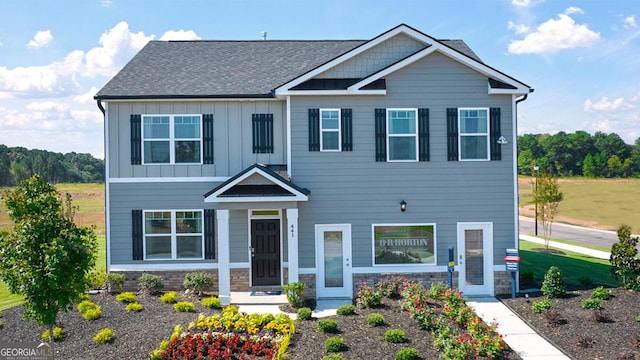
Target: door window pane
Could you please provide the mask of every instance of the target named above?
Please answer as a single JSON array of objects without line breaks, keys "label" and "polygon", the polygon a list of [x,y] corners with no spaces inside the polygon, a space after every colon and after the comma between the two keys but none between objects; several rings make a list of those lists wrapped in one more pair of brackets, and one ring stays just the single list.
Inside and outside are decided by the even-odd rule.
[{"label": "door window pane", "polygon": [[343,240],[341,231],[324,231],[324,268],[325,288],[339,287],[337,288],[343,287]]},{"label": "door window pane", "polygon": [[465,230],[465,281],[467,285],[484,285],[484,263],[483,240],[483,230],[477,229],[479,230]]}]

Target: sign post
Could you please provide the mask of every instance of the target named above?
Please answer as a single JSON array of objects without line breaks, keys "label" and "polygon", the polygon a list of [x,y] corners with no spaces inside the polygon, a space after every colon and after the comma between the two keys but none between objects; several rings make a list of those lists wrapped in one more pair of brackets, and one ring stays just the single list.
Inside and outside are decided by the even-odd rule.
[{"label": "sign post", "polygon": [[511,272],[512,287],[512,298],[515,298],[516,290],[516,275],[519,270],[520,257],[517,249],[510,248],[512,249],[506,249],[506,253],[504,258],[506,266],[506,270]]},{"label": "sign post", "polygon": [[454,258],[454,251],[453,247],[449,247],[448,250],[448,272],[447,277],[448,281],[448,285],[450,289],[453,288],[453,279],[454,263],[455,265]]}]

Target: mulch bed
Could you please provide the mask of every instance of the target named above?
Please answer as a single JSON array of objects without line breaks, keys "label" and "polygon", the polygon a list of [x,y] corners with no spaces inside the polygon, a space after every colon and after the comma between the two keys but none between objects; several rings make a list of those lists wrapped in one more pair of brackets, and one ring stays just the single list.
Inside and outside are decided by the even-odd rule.
[{"label": "mulch bed", "polygon": [[581,308],[581,301],[591,296],[594,288],[584,288],[570,290],[564,299],[552,299],[552,308],[558,312],[559,317],[555,324],[550,324],[545,314],[535,314],[532,309],[533,300],[543,300],[544,296],[540,293],[534,293],[526,297],[522,296],[514,299],[503,299],[503,302],[541,334],[574,359],[627,360],[640,359],[640,324],[636,319],[640,314],[640,293],[620,288],[612,288],[613,298],[602,301],[603,309],[602,315],[606,317],[605,322],[596,322],[594,311]]}]

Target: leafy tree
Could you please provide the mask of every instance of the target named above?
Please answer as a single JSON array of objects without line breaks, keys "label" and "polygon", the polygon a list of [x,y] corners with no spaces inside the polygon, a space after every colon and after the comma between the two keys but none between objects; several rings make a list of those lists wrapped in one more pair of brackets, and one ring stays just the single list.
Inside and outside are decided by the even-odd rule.
[{"label": "leafy tree", "polygon": [[558,212],[559,203],[563,198],[563,194],[559,191],[559,187],[556,177],[543,171],[532,183],[532,192],[535,205],[537,208],[538,217],[542,223],[545,242],[545,249],[548,250],[550,238],[551,238],[552,226],[553,221]]},{"label": "leafy tree", "polygon": [[85,276],[95,263],[96,238],[92,228],[76,226],[73,221],[74,208],[69,193],[64,201],[52,185],[45,182],[43,178],[36,175],[24,181],[16,190],[5,192],[3,199],[10,217],[14,224],[10,231],[0,235],[0,278],[5,282],[11,293],[22,295],[25,299],[23,316],[49,328],[50,342],[58,311],[68,311],[86,288]]},{"label": "leafy tree", "polygon": [[638,279],[640,275],[640,261],[636,257],[638,252],[637,248],[638,238],[631,236],[631,227],[627,225],[623,225],[618,228],[617,233],[619,242],[612,245],[610,258],[610,262],[612,266],[611,271],[614,278],[622,281],[623,286],[628,289],[632,289],[637,288],[639,284]]}]

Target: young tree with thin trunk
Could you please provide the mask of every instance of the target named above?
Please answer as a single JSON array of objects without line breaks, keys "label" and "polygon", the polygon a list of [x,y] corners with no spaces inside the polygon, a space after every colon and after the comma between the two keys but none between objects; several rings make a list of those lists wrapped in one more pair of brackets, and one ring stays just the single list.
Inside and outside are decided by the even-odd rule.
[{"label": "young tree with thin trunk", "polygon": [[559,191],[559,187],[556,177],[548,173],[541,173],[537,177],[533,186],[533,194],[535,206],[537,207],[537,211],[538,217],[542,223],[543,231],[543,236],[545,240],[545,249],[548,250],[552,229],[552,224],[558,212],[559,204],[563,198],[563,194]]},{"label": "young tree with thin trunk", "polygon": [[73,221],[74,208],[69,193],[64,201],[53,185],[46,183],[42,177],[35,175],[13,190],[5,193],[3,197],[10,219],[15,223],[10,231],[0,234],[0,279],[5,282],[11,293],[25,296],[23,317],[48,327],[51,341],[53,341],[53,330],[58,312],[71,309],[74,303],[86,289],[85,277],[95,263],[96,237],[91,227],[79,227]]}]

